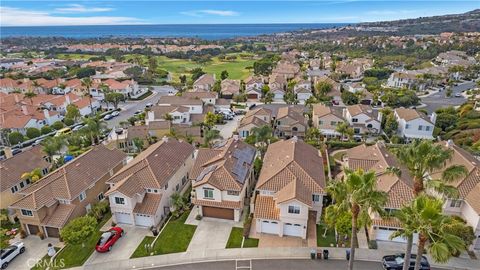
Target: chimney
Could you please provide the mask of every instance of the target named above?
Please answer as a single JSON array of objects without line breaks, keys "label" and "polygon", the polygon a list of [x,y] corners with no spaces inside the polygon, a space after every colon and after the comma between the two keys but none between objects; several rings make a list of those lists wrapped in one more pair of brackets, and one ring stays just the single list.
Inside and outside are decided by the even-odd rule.
[{"label": "chimney", "polygon": [[24,115],[28,115],[28,110],[26,105],[22,105],[21,108]]},{"label": "chimney", "polygon": [[9,147],[5,147],[4,150],[5,156],[7,159],[13,157],[13,153],[11,148]]},{"label": "chimney", "polygon": [[169,138],[166,136],[165,135],[162,139],[162,142],[168,142]]},{"label": "chimney", "polygon": [[18,94],[13,94],[15,102],[15,103],[19,103],[20,101]]},{"label": "chimney", "polygon": [[233,136],[233,140],[236,142],[237,140],[238,142],[239,136],[238,134],[234,134]]},{"label": "chimney", "polygon": [[71,104],[71,101],[68,93],[67,95],[66,93],[65,98],[67,105]]},{"label": "chimney", "polygon": [[48,120],[50,118],[49,111],[46,109],[44,109],[43,112],[46,120]]},{"label": "chimney", "polygon": [[298,143],[298,137],[297,136],[293,136],[292,138],[292,142],[296,143],[297,141]]}]

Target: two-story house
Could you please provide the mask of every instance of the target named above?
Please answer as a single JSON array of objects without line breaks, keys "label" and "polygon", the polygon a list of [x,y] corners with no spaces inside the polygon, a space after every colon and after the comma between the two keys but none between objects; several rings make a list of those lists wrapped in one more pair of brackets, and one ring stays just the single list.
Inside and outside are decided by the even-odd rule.
[{"label": "two-story house", "polygon": [[254,203],[251,207],[253,211],[255,231],[259,233],[274,234],[280,236],[294,236],[307,239],[307,231],[315,230],[321,215],[323,204],[323,198],[326,194],[325,188],[326,184],[322,158],[320,153],[317,149],[294,137],[288,140],[277,141],[269,146],[263,160],[263,164],[256,187]]},{"label": "two-story house", "polygon": [[204,74],[198,78],[193,84],[193,90],[196,91],[211,91],[215,83],[215,74]]},{"label": "two-story house", "polygon": [[5,160],[0,161],[0,174],[1,178],[0,185],[0,208],[5,209],[14,202],[22,197],[19,192],[31,185],[31,180],[27,178],[22,180],[22,175],[25,173],[29,173],[38,168],[44,176],[47,174],[51,165],[46,154],[42,150],[42,146],[35,146],[14,156],[13,156],[10,148],[4,149],[6,157]]},{"label": "two-story house", "polygon": [[293,106],[285,106],[278,108],[276,116],[274,125],[274,129],[275,135],[281,138],[289,138],[295,136],[304,138],[305,134],[308,127],[307,120],[304,116],[302,111]]},{"label": "two-story house", "polygon": [[313,126],[318,129],[325,136],[329,138],[339,137],[341,134],[335,130],[340,123],[346,122],[342,115],[342,109],[338,107],[332,107],[326,106],[322,104],[313,104],[312,118]]},{"label": "two-story house", "polygon": [[259,108],[248,111],[244,118],[243,117],[237,129],[239,136],[246,139],[250,134],[252,129],[256,127],[256,128],[261,127],[265,125],[271,126],[272,114],[272,110],[265,108]]},{"label": "two-story house", "polygon": [[249,190],[254,181],[253,172],[253,163],[256,152],[255,148],[239,140],[238,136],[234,135],[234,137],[210,149],[199,149],[196,160],[190,175],[190,179],[192,182],[192,202],[196,207],[198,214],[202,216],[240,221],[244,205],[245,198],[249,196]]},{"label": "two-story house", "polygon": [[188,185],[188,174],[194,163],[194,147],[188,143],[165,137],[163,139],[146,149],[137,156],[125,167],[109,179],[107,183],[110,187],[109,191],[105,194],[108,198],[110,202],[110,207],[114,221],[123,224],[133,224],[137,226],[148,227],[157,225],[169,214],[171,205],[171,195],[175,192],[182,193]]},{"label": "two-story house", "polygon": [[[386,212],[393,215],[397,211],[409,203],[414,199],[413,186],[413,179],[406,168],[399,163],[393,154],[388,151],[384,144],[380,142],[369,147],[364,144],[347,150],[344,160],[344,166],[352,170],[356,170],[361,169],[365,171],[373,170],[377,178],[377,189],[386,192],[388,196],[387,202],[384,208]],[[390,235],[394,232],[402,229],[401,224],[394,218],[381,217],[376,214],[372,214],[372,225],[369,229],[370,238],[379,241],[407,242],[405,238],[399,237],[390,240]],[[400,168],[401,172],[399,176],[386,171],[390,167]],[[414,235],[414,242],[418,241],[418,235]]]},{"label": "two-story house", "polygon": [[182,95],[182,97],[192,99],[200,99],[205,104],[211,105],[215,105],[216,103],[216,99],[218,98],[218,94],[216,92],[202,91],[195,91],[193,92],[184,92]]},{"label": "two-story house", "polygon": [[20,192],[24,196],[20,199],[12,204],[10,208],[15,209],[22,229],[29,235],[32,234],[42,233],[47,237],[59,237],[60,230],[71,220],[75,218],[86,214],[96,202],[104,199],[104,194],[107,190],[107,186],[105,182],[125,165],[126,161],[126,154],[119,150],[115,149],[111,150],[102,145],[98,145],[69,162]]},{"label": "two-story house", "polygon": [[349,106],[343,109],[343,118],[345,118],[351,127],[353,127],[355,134],[376,134],[380,133],[381,129],[382,113],[378,110],[371,107],[367,105],[358,104]]},{"label": "two-story house", "polygon": [[424,114],[414,109],[400,108],[394,109],[394,115],[398,124],[397,134],[407,140],[418,139],[433,139],[433,131],[435,126],[436,114],[433,112],[430,118]]},{"label": "two-story house", "polygon": [[452,154],[452,158],[446,162],[443,168],[430,174],[431,179],[436,179],[441,177],[444,169],[454,165],[464,166],[467,172],[466,176],[463,176],[448,184],[458,189],[458,198],[445,198],[445,202],[443,208],[444,213],[459,216],[466,221],[466,223],[472,227],[476,238],[473,242],[471,249],[480,250],[480,161],[471,154],[456,145],[451,141],[445,141],[438,143],[446,150],[450,150]]},{"label": "two-story house", "polygon": [[247,94],[247,98],[250,99],[260,99],[262,96],[262,89],[264,85],[264,83],[262,77],[254,76],[249,76],[245,81],[245,89]]}]

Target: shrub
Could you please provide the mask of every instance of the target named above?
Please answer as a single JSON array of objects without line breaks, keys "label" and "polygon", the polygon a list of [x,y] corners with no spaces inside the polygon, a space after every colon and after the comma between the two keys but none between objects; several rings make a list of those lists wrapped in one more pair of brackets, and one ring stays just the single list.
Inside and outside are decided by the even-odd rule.
[{"label": "shrub", "polygon": [[68,126],[70,126],[74,124],[75,122],[73,119],[69,118],[65,118],[64,120],[64,124]]},{"label": "shrub", "polygon": [[60,235],[62,239],[66,242],[70,244],[78,244],[82,243],[82,247],[84,244],[86,239],[96,230],[97,221],[94,217],[86,215],[88,216],[83,216],[76,218],[72,220],[60,231]]},{"label": "shrub", "polygon": [[44,135],[51,133],[53,131],[51,127],[49,126],[43,126],[41,129],[41,134]]},{"label": "shrub", "polygon": [[251,225],[253,217],[253,214],[250,214],[245,220],[244,222],[243,235],[246,238],[248,238],[250,233]]},{"label": "shrub", "polygon": [[197,220],[201,220],[202,218],[202,216],[198,214],[197,214],[195,218]]},{"label": "shrub", "polygon": [[36,138],[40,136],[41,135],[41,131],[39,129],[32,127],[28,128],[27,127],[26,134],[29,139],[31,139]]},{"label": "shrub", "polygon": [[53,129],[58,130],[62,129],[64,126],[64,125],[61,121],[57,121],[55,122],[51,125]]}]

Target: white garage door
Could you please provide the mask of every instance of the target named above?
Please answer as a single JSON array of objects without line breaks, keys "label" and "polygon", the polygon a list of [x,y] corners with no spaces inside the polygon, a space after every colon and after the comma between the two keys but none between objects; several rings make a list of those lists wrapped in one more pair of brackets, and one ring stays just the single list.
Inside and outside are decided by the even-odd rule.
[{"label": "white garage door", "polygon": [[152,218],[151,216],[147,215],[139,214],[135,214],[135,224],[139,226],[149,227],[153,225]]},{"label": "white garage door", "polygon": [[[407,239],[402,237],[398,237],[391,239],[390,240],[390,235],[396,231],[396,229],[392,228],[387,228],[381,227],[376,230],[376,240],[385,241],[391,241],[395,242],[406,243],[407,241]],[[414,234],[413,240],[415,244],[418,240],[418,235],[416,234]]]},{"label": "white garage door", "polygon": [[284,226],[284,235],[295,236],[301,237],[302,235],[302,225],[298,224],[285,223]]},{"label": "white garage door", "polygon": [[117,224],[118,223],[129,224],[133,224],[131,217],[132,216],[128,213],[119,212],[115,212],[115,216]]},{"label": "white garage door", "polygon": [[264,220],[263,222],[262,220],[261,228],[263,233],[276,234],[280,233],[279,232],[279,229],[278,222],[274,221],[268,221]]}]

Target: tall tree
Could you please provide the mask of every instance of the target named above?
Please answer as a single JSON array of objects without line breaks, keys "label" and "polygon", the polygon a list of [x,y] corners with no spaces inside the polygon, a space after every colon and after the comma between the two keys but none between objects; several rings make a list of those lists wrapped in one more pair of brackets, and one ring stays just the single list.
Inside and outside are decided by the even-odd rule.
[{"label": "tall tree", "polygon": [[252,128],[251,132],[252,134],[255,138],[256,145],[257,145],[260,151],[262,157],[263,157],[273,136],[273,132],[272,128],[268,125],[264,125],[260,127],[256,127]]},{"label": "tall tree", "polygon": [[341,134],[341,139],[345,139],[344,138],[346,134],[350,140],[353,135],[353,129],[350,127],[349,126],[347,122],[341,122],[343,123],[339,123],[336,128],[336,131]]},{"label": "tall tree", "polygon": [[358,244],[357,231],[359,223],[359,217],[363,217],[373,213],[383,213],[383,209],[388,199],[388,195],[385,192],[376,190],[377,179],[374,171],[365,172],[362,170],[353,171],[346,168],[345,173],[345,178],[339,181],[331,181],[327,188],[333,199],[334,199],[339,211],[349,211],[352,215],[352,232],[350,248],[350,258],[348,268],[349,270],[353,269],[355,254],[355,250]]},{"label": "tall tree", "polygon": [[206,130],[204,133],[204,146],[207,147],[211,147],[212,145],[212,141],[216,139],[221,138],[220,132],[218,130],[214,129],[209,129],[211,130]]},{"label": "tall tree", "polygon": [[431,198],[426,195],[422,194],[411,203],[411,214],[410,218],[412,219],[417,232],[419,236],[417,253],[415,265],[415,270],[421,269],[421,259],[426,248],[428,248],[429,253],[436,262],[445,263],[451,257],[452,251],[462,252],[465,248],[463,240],[459,237],[450,233],[446,229],[446,227],[453,222],[451,216],[444,215],[442,211],[443,203],[441,200],[435,198]]}]

